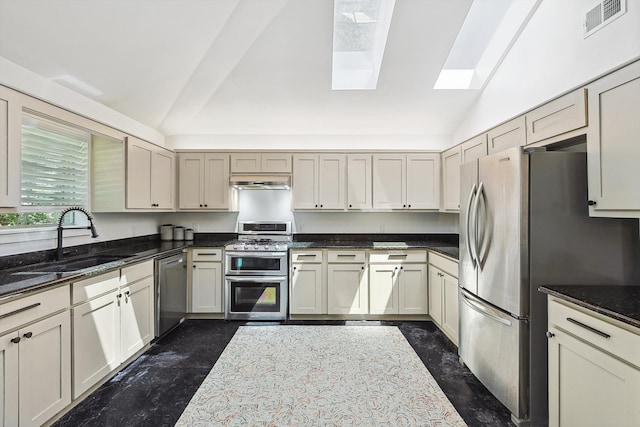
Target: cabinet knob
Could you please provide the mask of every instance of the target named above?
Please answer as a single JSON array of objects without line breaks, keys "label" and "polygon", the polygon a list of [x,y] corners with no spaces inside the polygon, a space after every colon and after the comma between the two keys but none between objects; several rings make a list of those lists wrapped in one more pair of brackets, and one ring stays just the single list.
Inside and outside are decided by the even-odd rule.
[{"label": "cabinet knob", "polygon": [[589,206],[595,206],[597,204],[596,201],[592,200],[589,200],[588,203]]},{"label": "cabinet knob", "polygon": [[12,339],[11,338],[11,342],[16,344],[20,342],[21,340],[21,338],[20,337],[16,337]]},{"label": "cabinet knob", "polygon": [[349,204],[349,208],[353,207],[351,206],[353,205]]},{"label": "cabinet knob", "polygon": [[192,266],[193,269],[196,269],[196,265],[194,263]]},{"label": "cabinet knob", "polygon": [[29,337],[30,339],[33,335],[33,333],[32,332],[28,332],[23,335],[23,336],[28,339]]},{"label": "cabinet knob", "polygon": [[316,203],[315,207],[317,208],[318,206]]},{"label": "cabinet knob", "polygon": [[361,268],[363,271],[365,268],[364,264]]},{"label": "cabinet knob", "polygon": [[401,266],[400,269],[403,270],[403,266]]},{"label": "cabinet knob", "polygon": [[547,338],[551,339],[552,338],[556,335],[555,334],[549,331],[548,330],[545,334]]},{"label": "cabinet knob", "polygon": [[409,204],[408,207],[411,208],[411,204]]},{"label": "cabinet knob", "polygon": [[321,203],[320,207],[322,208],[323,206]]},{"label": "cabinet knob", "polygon": [[203,204],[200,204],[199,207],[203,207]]},{"label": "cabinet knob", "polygon": [[208,207],[208,204],[205,204],[204,207]]}]

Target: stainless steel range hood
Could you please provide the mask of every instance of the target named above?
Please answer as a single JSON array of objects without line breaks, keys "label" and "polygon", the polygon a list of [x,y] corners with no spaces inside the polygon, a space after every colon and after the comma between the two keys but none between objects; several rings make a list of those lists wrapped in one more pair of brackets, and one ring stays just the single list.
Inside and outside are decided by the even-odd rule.
[{"label": "stainless steel range hood", "polygon": [[291,175],[232,175],[230,178],[230,186],[240,189],[291,189]]}]

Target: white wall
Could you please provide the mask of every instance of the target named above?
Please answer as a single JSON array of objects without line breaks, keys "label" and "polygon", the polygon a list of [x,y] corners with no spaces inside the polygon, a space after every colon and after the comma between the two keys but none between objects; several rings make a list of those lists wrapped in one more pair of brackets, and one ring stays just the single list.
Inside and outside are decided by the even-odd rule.
[{"label": "white wall", "polygon": [[458,233],[458,215],[450,214],[415,212],[402,212],[398,213],[384,212],[320,212],[292,213],[290,209],[290,191],[282,190],[242,190],[239,194],[239,213],[174,213],[163,215],[162,222],[194,228],[202,232],[236,232],[238,220],[245,221],[270,220],[291,221],[295,232],[302,233]]},{"label": "white wall", "polygon": [[51,81],[12,62],[0,57],[0,84],[47,102],[127,133],[161,146],[165,145],[164,136],[156,130],[140,123],[100,103]]},{"label": "white wall", "polygon": [[214,149],[231,151],[236,150],[259,150],[263,149],[300,150],[433,150],[439,151],[451,146],[453,142],[450,135],[435,136],[419,135],[402,135],[398,136],[390,135],[176,135],[167,137],[166,146],[173,149]]},{"label": "white wall", "polygon": [[544,0],[492,79],[469,112],[465,120],[454,134],[453,142],[458,143],[478,134],[502,122],[572,89],[640,56],[640,0],[626,0],[627,13],[584,40],[582,25],[583,14],[596,4],[596,0]]}]

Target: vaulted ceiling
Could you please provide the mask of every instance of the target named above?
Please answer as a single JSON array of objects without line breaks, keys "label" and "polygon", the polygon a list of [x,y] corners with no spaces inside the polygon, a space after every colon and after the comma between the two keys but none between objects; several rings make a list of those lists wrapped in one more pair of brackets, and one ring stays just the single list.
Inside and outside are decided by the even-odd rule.
[{"label": "vaulted ceiling", "polygon": [[0,56],[38,74],[86,95],[167,135],[193,134],[422,135],[452,135],[479,91],[445,90],[436,92],[433,87],[472,2],[468,0],[397,0],[395,6],[376,90],[348,91],[331,91],[333,0],[0,0]]}]

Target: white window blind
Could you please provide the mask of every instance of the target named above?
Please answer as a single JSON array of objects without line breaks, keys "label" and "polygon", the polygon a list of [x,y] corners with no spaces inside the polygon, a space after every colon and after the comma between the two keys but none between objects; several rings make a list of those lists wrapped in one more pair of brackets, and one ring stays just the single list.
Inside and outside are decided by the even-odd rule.
[{"label": "white window blind", "polygon": [[23,207],[38,207],[53,206],[57,207],[80,206],[87,206],[88,199],[89,151],[90,134],[83,130],[25,111],[23,115],[22,130],[22,148],[21,203]]}]

